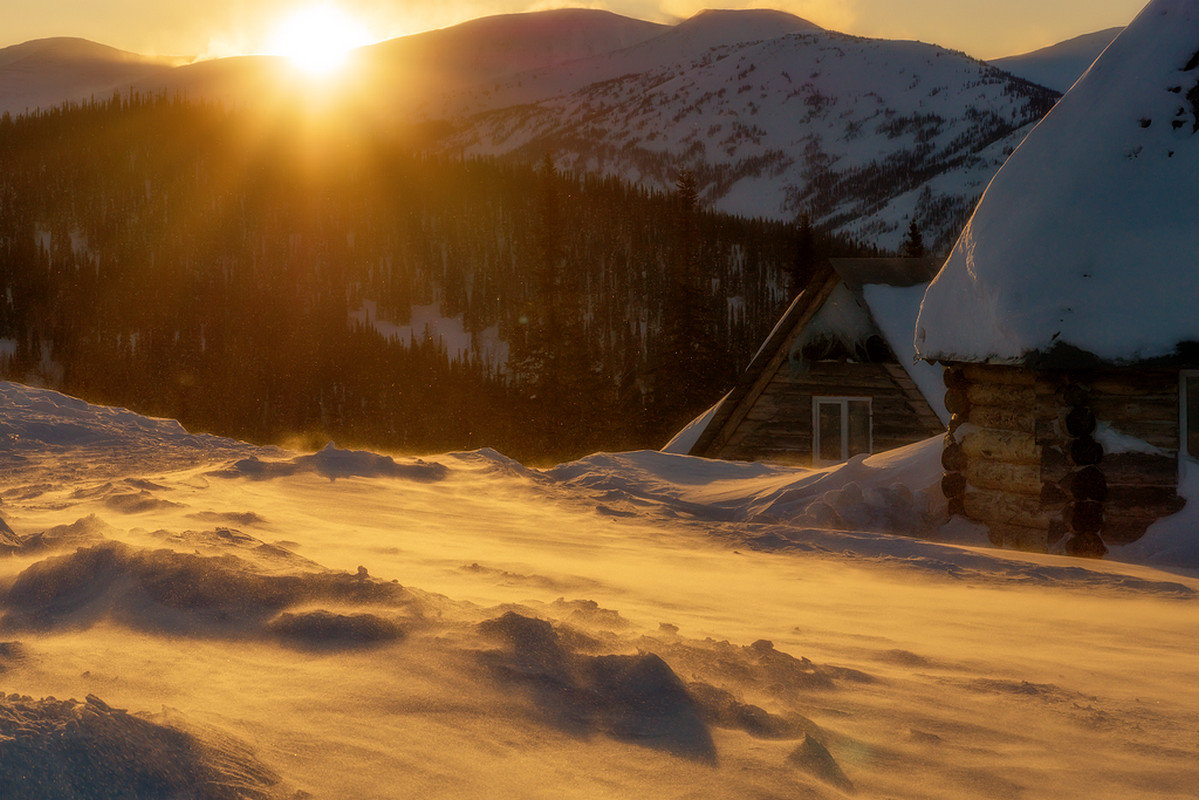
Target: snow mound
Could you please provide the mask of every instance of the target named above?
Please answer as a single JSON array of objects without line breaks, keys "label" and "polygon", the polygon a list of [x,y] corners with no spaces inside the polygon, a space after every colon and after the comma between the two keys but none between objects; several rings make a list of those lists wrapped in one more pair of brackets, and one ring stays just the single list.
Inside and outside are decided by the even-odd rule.
[{"label": "snow mound", "polygon": [[1058,355],[1075,362],[1087,357],[1110,363],[1133,363],[1173,355],[1181,344],[1199,341],[1199,282],[1195,278],[1195,244],[1199,239],[1199,180],[1199,6],[1189,0],[1153,0],[1022,143],[994,178],[939,275],[926,292],[916,332],[917,351],[928,360],[1016,363]]},{"label": "snow mound", "polygon": [[940,492],[942,436],[895,450],[825,469],[816,470],[743,462],[725,462],[651,451],[594,455],[548,470],[548,474],[568,487],[591,490],[607,509],[620,502],[637,508],[653,504],[672,514],[712,521],[779,522],[916,535],[931,535],[945,522],[944,499]]},{"label": "snow mound", "polygon": [[285,460],[264,460],[252,455],[222,469],[209,472],[210,476],[229,478],[247,478],[253,480],[266,480],[306,473],[315,473],[334,481],[339,478],[364,477],[392,477],[421,482],[433,482],[443,480],[450,472],[443,464],[414,459],[400,463],[388,456],[365,451],[341,450],[331,442],[315,454],[298,456]]},{"label": "snow mound", "polygon": [[108,619],[133,628],[182,635],[252,635],[260,632],[280,612],[304,604],[326,601],[347,605],[382,604],[394,607],[408,599],[401,586],[371,578],[362,568],[357,575],[328,571],[265,575],[251,563],[235,556],[207,556],[133,547],[117,542],[106,542],[63,556],[50,557],[34,563],[20,573],[0,604],[7,611],[2,624],[11,629],[38,630],[87,626]]},{"label": "snow mound", "polygon": [[53,391],[0,380],[0,404],[5,408],[0,417],[0,447],[9,451],[50,447],[104,446],[113,447],[135,443],[143,446],[150,443],[198,449],[245,448],[244,444],[228,439],[203,434],[191,435],[176,420],[147,417],[122,408],[96,405]]},{"label": "snow mound", "polygon": [[55,526],[20,540],[9,552],[35,553],[42,551],[83,547],[99,543],[110,537],[114,529],[94,514],[76,520],[74,523]]},{"label": "snow mound", "polygon": [[1139,541],[1121,547],[1113,548],[1109,556],[1113,560],[1150,564],[1184,569],[1199,573],[1199,482],[1199,470],[1193,464],[1184,463],[1184,469],[1177,493],[1188,502],[1181,511],[1154,523]]},{"label": "snow mound", "polygon": [[810,720],[797,714],[773,714],[756,705],[745,703],[730,691],[698,680],[687,685],[688,691],[699,705],[706,721],[710,726],[730,730],[742,731],[755,738],[767,740],[782,740],[797,739],[820,729]]},{"label": "snow mound", "polygon": [[809,735],[805,737],[803,743],[792,752],[789,757],[790,761],[821,780],[835,786],[845,792],[854,792],[854,786],[824,745]]},{"label": "snow mound", "polygon": [[247,744],[214,732],[195,732],[177,715],[132,714],[110,707],[92,694],[83,702],[13,695],[0,698],[0,796],[28,800],[100,800],[108,798],[187,798],[191,800],[267,800],[295,796],[284,788],[278,775],[258,760]]},{"label": "snow mound", "polygon": [[549,622],[510,612],[481,624],[479,631],[506,644],[504,649],[480,654],[497,680],[524,689],[544,716],[558,728],[581,735],[602,733],[614,738],[700,761],[715,762],[716,749],[699,709],[674,671],[659,657],[653,654],[588,656],[569,651]]}]

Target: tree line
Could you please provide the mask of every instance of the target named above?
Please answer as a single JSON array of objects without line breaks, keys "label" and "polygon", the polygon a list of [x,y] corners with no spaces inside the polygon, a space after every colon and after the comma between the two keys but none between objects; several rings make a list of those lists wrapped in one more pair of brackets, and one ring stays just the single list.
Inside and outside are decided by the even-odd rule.
[{"label": "tree line", "polygon": [[[0,119],[0,373],[11,379],[42,383],[91,400],[178,419],[191,428],[263,442],[334,439],[341,443],[423,452],[491,446],[522,459],[550,461],[598,449],[654,447],[727,390],[818,258],[861,250],[803,226],[732,217],[700,209],[693,176],[681,169],[674,193],[651,193],[614,179],[562,174],[548,159],[538,167],[440,154],[388,126],[344,118],[331,125],[295,110],[232,109],[175,98],[130,96]],[[382,319],[407,325],[414,306],[435,305],[446,318],[459,318],[472,343],[462,352],[420,332],[405,340],[390,338],[360,312],[368,300]],[[506,360],[479,346],[487,336],[506,344]]]}]

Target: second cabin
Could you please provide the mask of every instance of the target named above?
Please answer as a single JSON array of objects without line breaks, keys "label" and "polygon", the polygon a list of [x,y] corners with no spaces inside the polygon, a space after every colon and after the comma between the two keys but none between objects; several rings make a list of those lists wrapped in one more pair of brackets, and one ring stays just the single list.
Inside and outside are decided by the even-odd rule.
[{"label": "second cabin", "polygon": [[937,268],[933,260],[921,258],[874,258],[870,259],[834,259],[818,273],[787,310],[732,391],[705,418],[691,426],[692,442],[679,446],[681,435],[666,449],[713,458],[768,461],[823,466],[917,442],[944,431],[948,416],[941,402],[942,391],[940,371],[932,365],[915,361],[912,333],[925,287]]}]

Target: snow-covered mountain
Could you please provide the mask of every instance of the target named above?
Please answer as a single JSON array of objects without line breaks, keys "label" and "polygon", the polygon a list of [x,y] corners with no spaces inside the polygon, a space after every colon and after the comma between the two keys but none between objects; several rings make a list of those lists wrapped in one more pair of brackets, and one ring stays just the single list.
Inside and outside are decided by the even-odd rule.
[{"label": "snow-covered mountain", "polygon": [[105,98],[114,92],[150,80],[163,80],[180,59],[148,57],[120,50],[78,38],[61,37],[35,40],[0,49],[0,113],[9,112],[15,114],[40,107],[54,106],[69,101],[82,101],[92,97]]},{"label": "snow-covered mountain", "polygon": [[517,73],[546,68],[629,48],[670,30],[670,26],[627,17],[596,9],[566,8],[533,13],[498,15],[476,19],[451,27],[398,38],[362,49],[359,54],[370,67],[379,71],[395,85],[415,81],[437,88],[430,95],[439,96]]},{"label": "snow-covered mountain", "polygon": [[812,23],[784,12],[765,10],[741,11],[706,10],[672,27],[661,26],[654,37],[631,46],[543,67],[524,70],[515,76],[501,72],[484,75],[472,85],[461,86],[458,91],[426,97],[417,107],[417,113],[430,118],[468,116],[501,108],[538,102],[592,85],[621,77],[693,62],[715,47],[769,40],[796,33],[815,33],[823,30]]},{"label": "snow-covered mountain", "polygon": [[1083,35],[1027,53],[993,60],[990,63],[1014,75],[1060,92],[1068,90],[1121,31],[1122,27],[1115,27]]},{"label": "snow-covered mountain", "polygon": [[[621,176],[654,188],[671,188],[680,168],[689,167],[699,178],[703,199],[714,208],[752,216],[789,219],[803,209],[829,228],[894,248],[914,216],[932,244],[948,244],[1003,159],[1058,95],[961,54],[927,44],[857,38],[829,31],[778,10],[708,11],[669,27],[594,10],[571,9],[490,17],[361,49],[356,55],[362,75],[354,103],[394,123],[436,123],[446,150],[533,161],[549,151],[563,168]],[[144,72],[140,79],[121,78],[141,90],[178,92],[191,97],[257,103],[287,82],[301,94],[307,90],[277,57],[241,57]],[[53,104],[48,90],[39,94],[39,104]]]},{"label": "snow-covered mountain", "polygon": [[987,181],[1034,122],[1050,108],[1057,95],[966,56],[927,44],[866,39],[830,32],[779,12],[706,12],[639,46],[546,71],[524,73],[441,105],[447,115],[491,107],[459,121],[450,144],[454,150],[534,160],[549,152],[566,169],[611,174],[660,188],[670,187],[680,167],[696,172],[705,200],[719,209],[751,216],[789,218],[806,209],[821,223],[886,246],[896,246],[913,213],[937,242],[952,238]]}]

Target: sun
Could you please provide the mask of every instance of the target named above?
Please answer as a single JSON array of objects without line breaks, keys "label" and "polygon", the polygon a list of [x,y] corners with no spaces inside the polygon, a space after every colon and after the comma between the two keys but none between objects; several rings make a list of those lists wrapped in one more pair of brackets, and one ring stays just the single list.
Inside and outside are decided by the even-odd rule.
[{"label": "sun", "polygon": [[313,77],[329,76],[343,67],[354,49],[370,43],[371,39],[365,26],[343,10],[332,4],[316,4],[296,10],[276,27],[269,41],[269,53],[287,58],[299,70]]}]

